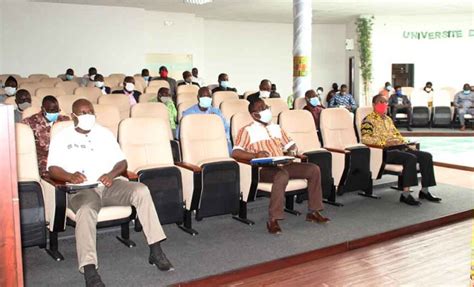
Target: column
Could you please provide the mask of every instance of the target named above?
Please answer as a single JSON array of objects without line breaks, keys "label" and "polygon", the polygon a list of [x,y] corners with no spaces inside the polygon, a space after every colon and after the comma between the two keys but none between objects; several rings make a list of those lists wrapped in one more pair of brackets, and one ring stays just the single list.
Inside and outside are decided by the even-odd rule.
[{"label": "column", "polygon": [[305,93],[311,86],[311,61],[312,39],[312,0],[293,0],[293,14],[294,18],[293,29],[293,92],[295,98],[303,97]]}]

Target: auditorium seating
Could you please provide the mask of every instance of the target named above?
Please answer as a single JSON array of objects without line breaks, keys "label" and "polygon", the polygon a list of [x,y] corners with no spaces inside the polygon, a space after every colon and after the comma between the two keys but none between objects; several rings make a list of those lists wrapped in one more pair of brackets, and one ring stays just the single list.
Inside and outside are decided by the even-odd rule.
[{"label": "auditorium seating", "polygon": [[177,86],[177,93],[178,95],[182,93],[192,93],[196,95],[198,94],[199,86],[195,85],[179,85],[181,86]]},{"label": "auditorium seating", "polygon": [[36,95],[36,90],[40,88],[43,88],[52,87],[50,83],[34,82],[36,83],[25,83],[19,84],[19,89],[24,89],[28,91],[32,97]]},{"label": "auditorium seating", "polygon": [[120,82],[118,83],[122,83],[124,79],[126,76],[125,74],[121,73],[113,73],[111,74],[107,77],[112,78],[118,79],[116,80]]},{"label": "auditorium seating", "polygon": [[193,101],[191,102],[198,103],[197,94],[198,93],[192,92],[183,92],[177,94],[176,103],[178,105],[184,102]]},{"label": "auditorium seating", "polygon": [[44,83],[50,85],[52,87],[54,87],[57,83],[62,82],[62,80],[58,78],[43,78],[39,81],[42,83]]},{"label": "auditorium seating", "polygon": [[35,106],[33,106],[28,108],[22,112],[22,119],[28,118],[29,117],[40,112],[41,111],[41,107]]},{"label": "auditorium seating", "polygon": [[[145,81],[143,77],[139,76],[134,76],[135,85],[135,89],[141,92],[142,93],[144,93],[145,89],[147,86]],[[122,82],[121,84],[123,84]]]},{"label": "auditorium seating", "polygon": [[96,122],[103,126],[107,128],[114,134],[115,138],[117,138],[120,119],[120,113],[117,107],[112,105],[104,105],[94,104],[93,106],[96,117]]},{"label": "auditorium seating", "polygon": [[411,97],[412,109],[412,126],[428,126],[430,121],[430,110],[428,106],[429,97],[424,91],[414,90]]},{"label": "auditorium seating", "polygon": [[232,91],[219,91],[212,94],[212,103],[213,107],[218,108],[219,108],[221,103],[228,100],[235,100],[239,99],[239,97],[237,93]]},{"label": "auditorium seating", "polygon": [[289,110],[288,106],[286,102],[280,98],[266,98],[268,99],[264,99],[265,103],[269,106],[272,112],[273,119],[272,120],[273,123],[278,123],[278,117],[281,112]]},{"label": "auditorium seating", "polygon": [[142,93],[139,98],[139,103],[147,103],[153,100],[157,100],[157,94],[155,93]]},{"label": "auditorium seating", "polygon": [[227,100],[221,103],[220,108],[222,114],[227,121],[230,122],[233,115],[237,113],[248,113],[248,107],[249,103],[247,100],[239,99],[236,99],[232,100]]},{"label": "auditorium seating", "polygon": [[178,123],[181,122],[183,112],[194,105],[198,103],[194,101],[186,101],[181,103],[177,106],[178,118]]},{"label": "auditorium seating", "polygon": [[130,101],[128,96],[124,94],[110,94],[108,95],[103,95],[98,98],[97,103],[101,105],[112,105],[118,108],[118,109],[120,113],[120,120],[131,117],[130,116]]},{"label": "auditorium seating", "polygon": [[306,105],[306,101],[305,97],[298,97],[300,98],[296,98],[294,102],[294,108],[295,110],[299,110],[303,109]]},{"label": "auditorium seating", "polygon": [[56,98],[67,95],[66,94],[65,91],[59,88],[38,88],[36,91],[36,98],[37,98],[41,101],[46,96],[50,95],[55,97]]},{"label": "auditorium seating", "polygon": [[119,86],[123,83],[121,82],[124,80],[119,77],[104,77],[104,85],[110,87],[110,88],[114,88]]},{"label": "auditorium seating", "polygon": [[256,91],[245,91],[243,95],[243,98],[246,99],[247,99],[248,96],[255,93],[259,92],[258,90]]},{"label": "auditorium seating", "polygon": [[432,126],[451,126],[452,121],[452,117],[451,100],[449,92],[446,90],[440,90],[434,95],[433,100],[432,114],[432,118],[431,122]]},{"label": "auditorium seating", "polygon": [[27,77],[30,79],[38,81],[41,81],[42,79],[49,78],[49,75],[45,74],[31,74]]},{"label": "auditorium seating", "polygon": [[[34,96],[31,97],[32,103],[31,101],[32,107],[41,107],[42,101],[38,98]],[[5,104],[14,105],[16,105],[15,98],[16,97],[12,96],[5,99]]]},{"label": "auditorium seating", "polygon": [[66,95],[70,95],[74,94],[74,90],[80,86],[78,82],[74,81],[63,81],[56,83],[54,87],[62,89],[65,93]]},{"label": "auditorium seating", "polygon": [[159,88],[163,87],[170,88],[168,81],[164,80],[153,80],[149,82],[148,88],[154,87],[155,93],[159,90]]},{"label": "auditorium seating", "polygon": [[74,90],[74,95],[81,96],[87,98],[92,104],[97,103],[98,98],[103,95],[101,90],[95,87],[79,87]]},{"label": "auditorium seating", "polygon": [[[59,106],[61,110],[61,114],[68,115],[69,117],[72,112],[72,105],[76,100],[81,99],[88,99],[84,96],[74,95],[66,95],[57,98],[59,105]],[[94,102],[91,103],[95,104]]]}]

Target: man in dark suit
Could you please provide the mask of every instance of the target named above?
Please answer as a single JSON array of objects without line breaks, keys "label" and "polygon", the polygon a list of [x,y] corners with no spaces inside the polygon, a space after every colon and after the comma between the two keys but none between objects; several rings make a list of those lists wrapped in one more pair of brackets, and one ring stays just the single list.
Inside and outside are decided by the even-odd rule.
[{"label": "man in dark suit", "polygon": [[247,99],[249,102],[253,102],[261,98],[261,99],[270,98],[271,92],[272,92],[271,88],[271,84],[270,80],[266,79],[263,79],[260,83],[259,88],[259,92],[254,93],[248,96]]},{"label": "man in dark suit", "polygon": [[227,74],[223,73],[221,73],[220,75],[219,73],[218,80],[219,86],[213,89],[212,92],[213,93],[220,91],[230,91],[237,92],[237,90],[236,89],[229,86],[229,78]]},{"label": "man in dark suit", "polygon": [[129,96],[130,104],[133,105],[137,104],[139,102],[139,98],[141,94],[140,92],[134,89],[135,87],[135,81],[133,77],[129,76],[128,76],[124,78],[123,85],[124,88],[121,90],[116,90],[111,93],[114,94],[124,94],[128,96]]},{"label": "man in dark suit", "polygon": [[182,73],[183,79],[184,81],[179,83],[178,86],[185,85],[195,85],[199,87],[201,86],[196,82],[193,82],[192,80],[192,76],[191,72],[187,71],[185,71]]},{"label": "man in dark suit", "polygon": [[390,96],[389,99],[390,114],[393,122],[397,121],[396,120],[396,114],[399,113],[403,113],[407,114],[408,123],[407,130],[410,131],[412,130],[410,126],[411,124],[412,114],[412,110],[411,103],[407,96],[402,94],[402,91],[401,86],[395,86],[395,93]]}]

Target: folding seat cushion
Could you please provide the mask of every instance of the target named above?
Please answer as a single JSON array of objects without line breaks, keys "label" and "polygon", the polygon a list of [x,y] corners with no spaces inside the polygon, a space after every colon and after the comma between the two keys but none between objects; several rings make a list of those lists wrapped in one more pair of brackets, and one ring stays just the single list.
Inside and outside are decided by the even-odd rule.
[{"label": "folding seat cushion", "polygon": [[38,88],[36,91],[36,97],[41,100],[46,96],[51,95],[55,97],[56,98],[66,95],[65,91],[59,88]]},{"label": "folding seat cushion", "polygon": [[128,163],[128,169],[138,174],[138,180],[148,186],[151,192],[152,197],[160,219],[161,224],[175,223],[179,224],[182,229],[191,234],[198,234],[191,228],[191,204],[194,189],[193,182],[194,175],[192,171],[179,167],[174,164],[172,149],[170,143],[169,136],[166,130],[169,126],[169,121],[159,118],[149,118],[151,117],[137,118],[135,117],[123,120],[120,125],[119,141]]},{"label": "folding seat cushion", "polygon": [[286,102],[280,98],[267,98],[269,99],[264,99],[265,103],[269,106],[272,112],[273,119],[272,120],[273,123],[278,123],[278,117],[281,112],[289,110],[288,106]]},{"label": "folding seat cushion", "polygon": [[66,95],[70,95],[74,94],[74,90],[80,86],[78,82],[74,81],[61,81],[57,83],[56,83],[54,87],[62,89],[65,93]]},{"label": "folding seat cushion", "polygon": [[97,123],[109,129],[114,135],[117,139],[118,133],[118,129],[120,121],[120,113],[117,107],[112,105],[103,105],[95,104],[93,105]]},{"label": "folding seat cushion", "polygon": [[213,99],[212,102],[213,107],[219,108],[221,103],[228,100],[235,100],[239,99],[239,97],[237,93],[232,91],[220,91],[213,93],[212,98]]},{"label": "folding seat cushion", "polygon": [[429,96],[424,91],[414,90],[411,97],[412,109],[412,126],[428,126],[430,122],[430,109],[428,106]]},{"label": "folding seat cushion", "polygon": [[432,126],[451,126],[453,116],[451,108],[451,97],[448,90],[440,90],[433,96],[432,119]]},{"label": "folding seat cushion", "polygon": [[181,86],[177,86],[177,94],[184,93],[195,93],[193,94],[197,95],[199,88],[197,85],[179,85]]},{"label": "folding seat cushion", "polygon": [[296,98],[294,102],[294,108],[295,110],[299,110],[303,109],[306,105],[306,101],[305,97],[298,97],[300,98]]},{"label": "folding seat cushion", "polygon": [[123,94],[111,94],[107,95],[103,95],[98,98],[98,104],[103,105],[112,105],[118,108],[120,113],[120,120],[131,117],[130,116],[130,107],[131,109],[129,98],[127,95]]},{"label": "folding seat cushion", "polygon": [[178,94],[177,93],[176,104],[178,105],[184,102],[191,102],[198,103],[197,94],[197,92],[183,92]]},{"label": "folding seat cushion", "polygon": [[74,90],[74,95],[75,95],[87,98],[90,102],[94,104],[98,103],[98,98],[103,95],[101,90],[95,87],[79,87]]},{"label": "folding seat cushion", "polygon": [[370,169],[370,149],[364,145],[358,143],[354,127],[353,115],[346,108],[333,108],[329,109],[325,109],[321,112],[320,127],[324,147],[332,153],[333,161],[333,175],[337,189],[338,195],[342,195],[345,192],[360,190],[364,191],[363,195],[372,197],[372,177]]},{"label": "folding seat cushion", "polygon": [[220,108],[221,111],[226,120],[230,122],[231,119],[234,114],[239,113],[248,113],[248,108],[249,102],[246,100],[236,99],[238,100],[227,100],[221,103]]}]

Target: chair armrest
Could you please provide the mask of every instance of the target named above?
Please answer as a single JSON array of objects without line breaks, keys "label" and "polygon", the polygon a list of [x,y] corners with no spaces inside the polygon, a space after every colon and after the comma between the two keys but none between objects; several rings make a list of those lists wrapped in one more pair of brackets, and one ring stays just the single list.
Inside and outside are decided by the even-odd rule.
[{"label": "chair armrest", "polygon": [[193,171],[194,173],[198,173],[202,171],[201,167],[188,163],[184,162],[179,162],[174,164],[176,165],[183,168]]},{"label": "chair armrest", "polygon": [[128,180],[133,181],[137,181],[139,177],[138,176],[135,172],[130,171],[126,170],[128,171],[123,171],[125,172],[121,175],[127,178]]},{"label": "chair armrest", "polygon": [[370,148],[381,149],[385,149],[385,147],[374,145],[369,144],[365,144],[366,146]]},{"label": "chair armrest", "polygon": [[57,187],[64,186],[66,183],[67,182],[55,180],[50,178],[51,177],[43,177],[42,179],[56,188]]},{"label": "chair armrest", "polygon": [[250,162],[250,160],[241,159],[233,158],[235,160],[239,163],[250,165],[251,165]]},{"label": "chair armrest", "polygon": [[341,153],[346,154],[350,153],[349,151],[340,149],[325,147],[325,149],[331,152]]},{"label": "chair armrest", "polygon": [[294,156],[296,157],[294,158],[297,158],[301,160],[301,162],[306,162],[308,161],[308,157],[306,155],[302,154],[298,154]]}]

